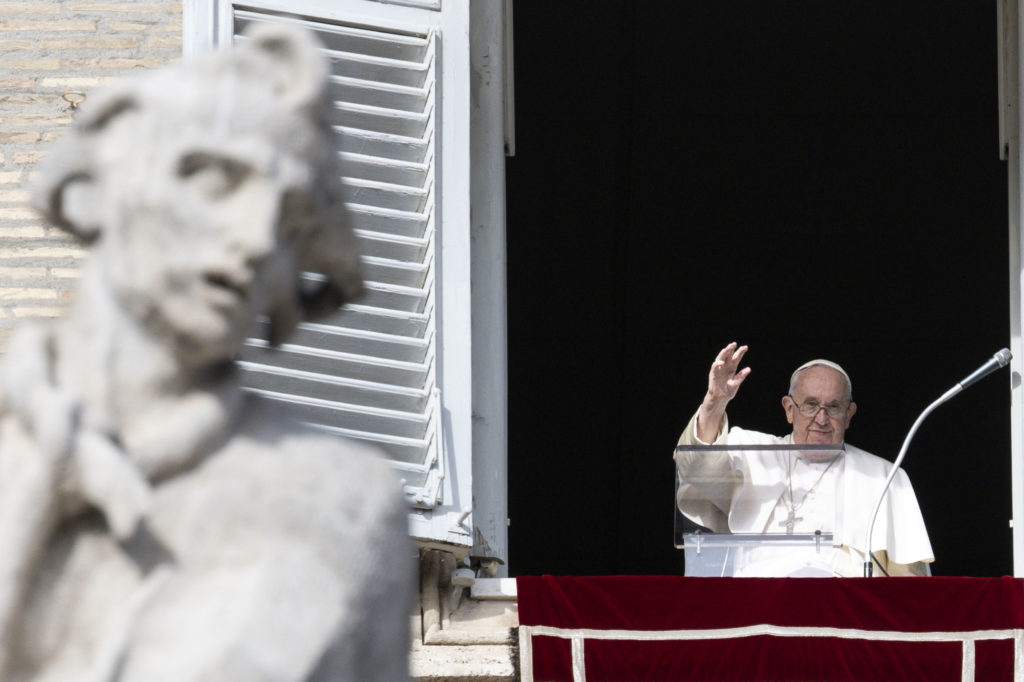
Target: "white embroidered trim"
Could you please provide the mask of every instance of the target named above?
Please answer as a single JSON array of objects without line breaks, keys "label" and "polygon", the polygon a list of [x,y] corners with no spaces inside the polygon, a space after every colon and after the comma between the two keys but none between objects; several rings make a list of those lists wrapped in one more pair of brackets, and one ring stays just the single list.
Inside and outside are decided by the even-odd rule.
[{"label": "white embroidered trim", "polygon": [[585,639],[632,641],[674,641],[728,639],[767,635],[785,637],[825,637],[879,641],[928,642],[962,642],[961,682],[973,682],[975,678],[975,641],[1014,640],[1014,682],[1024,682],[1024,630],[1018,629],[958,631],[909,632],[822,627],[784,626],[759,624],[733,628],[694,630],[660,630],[652,631],[630,630],[572,629],[543,626],[519,626],[521,682],[534,682],[532,646],[532,637],[547,636],[571,640],[573,682],[586,682],[584,645]]}]

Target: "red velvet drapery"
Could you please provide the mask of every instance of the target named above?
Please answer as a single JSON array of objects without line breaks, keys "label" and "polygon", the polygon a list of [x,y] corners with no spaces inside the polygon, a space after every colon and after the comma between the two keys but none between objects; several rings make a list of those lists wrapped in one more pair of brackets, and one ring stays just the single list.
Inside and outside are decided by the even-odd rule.
[{"label": "red velvet drapery", "polygon": [[[641,577],[543,577],[517,578],[520,626],[545,626],[561,629],[556,635],[532,636],[524,653],[532,656],[524,665],[537,681],[572,681],[571,634],[581,634],[586,682],[613,680],[962,680],[965,671],[977,681],[1013,680],[1015,631],[1024,628],[1024,581],[1011,578],[894,578],[796,579]],[[666,634],[700,639],[657,640]],[[605,636],[628,637],[635,632],[636,639],[601,639]],[[760,635],[758,628],[776,631]]]}]

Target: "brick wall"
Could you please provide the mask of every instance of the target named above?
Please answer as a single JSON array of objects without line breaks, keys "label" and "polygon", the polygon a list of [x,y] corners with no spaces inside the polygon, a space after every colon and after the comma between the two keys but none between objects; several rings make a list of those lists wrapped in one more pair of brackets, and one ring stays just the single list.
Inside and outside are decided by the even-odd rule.
[{"label": "brick wall", "polygon": [[85,0],[39,0],[28,2],[1,0],[0,5],[0,352],[4,348],[11,329],[23,319],[59,316],[72,294],[81,259],[86,253],[60,231],[45,224],[27,205],[36,165],[46,155],[48,146],[62,134],[75,112],[65,97],[74,100],[87,93],[126,74],[180,60],[181,51],[181,0],[108,0],[104,2]]}]

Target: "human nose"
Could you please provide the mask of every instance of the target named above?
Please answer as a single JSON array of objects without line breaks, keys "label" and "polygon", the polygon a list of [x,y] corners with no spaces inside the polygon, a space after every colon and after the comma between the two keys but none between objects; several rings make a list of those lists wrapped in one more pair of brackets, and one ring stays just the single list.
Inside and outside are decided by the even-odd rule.
[{"label": "human nose", "polygon": [[819,424],[823,425],[828,423],[829,419],[826,408],[823,404],[819,408],[814,417],[814,421]]}]

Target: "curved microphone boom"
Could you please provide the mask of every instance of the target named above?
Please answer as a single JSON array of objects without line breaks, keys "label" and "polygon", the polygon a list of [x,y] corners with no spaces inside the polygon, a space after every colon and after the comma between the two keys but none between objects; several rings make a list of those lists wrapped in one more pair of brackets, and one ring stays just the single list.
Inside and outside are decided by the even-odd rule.
[{"label": "curved microphone boom", "polygon": [[864,569],[864,577],[872,577],[872,561],[871,540],[875,521],[886,493],[900,466],[905,456],[911,440],[922,422],[933,410],[985,376],[1008,364],[1012,357],[1009,349],[1005,348],[996,353],[983,365],[959,382],[927,407],[916,420],[908,433],[886,480],[882,490],[874,506],[864,541],[865,554]]},{"label": "curved microphone boom", "polygon": [[1009,349],[1005,348],[996,353],[984,364],[967,377],[959,382],[961,390],[966,388],[996,370],[1007,365],[1012,357]]}]

